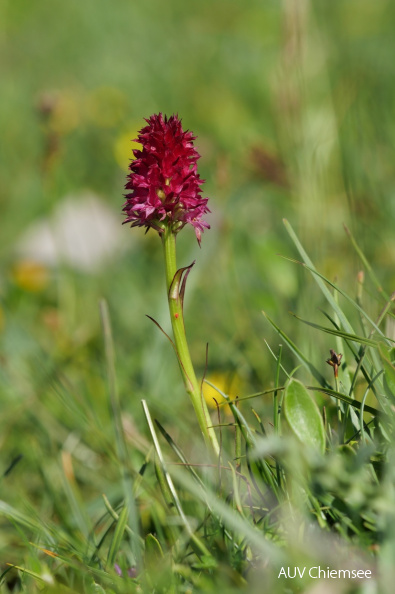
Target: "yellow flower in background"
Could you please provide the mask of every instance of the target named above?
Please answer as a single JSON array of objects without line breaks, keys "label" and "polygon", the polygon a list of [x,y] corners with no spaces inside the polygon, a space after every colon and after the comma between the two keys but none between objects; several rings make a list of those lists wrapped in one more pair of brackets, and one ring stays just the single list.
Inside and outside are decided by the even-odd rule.
[{"label": "yellow flower in background", "polygon": [[22,260],[15,264],[12,271],[12,277],[16,285],[23,290],[31,292],[40,292],[47,287],[49,279],[48,269],[40,263],[32,260]]},{"label": "yellow flower in background", "polygon": [[81,120],[81,101],[77,94],[69,90],[60,92],[55,95],[53,109],[50,118],[50,127],[52,131],[60,135],[69,133],[79,125]]},{"label": "yellow flower in background", "polygon": [[133,139],[137,137],[139,132],[140,124],[136,124],[136,126],[130,128],[124,132],[122,132],[115,142],[114,147],[114,155],[116,160],[118,164],[123,170],[127,171],[131,159],[134,159],[132,150],[137,149],[141,149],[141,144],[137,143]]},{"label": "yellow flower in background", "polygon": [[[205,379],[214,385],[233,400],[240,395],[241,383],[240,377],[234,373],[227,373],[215,372],[207,377]],[[226,401],[219,392],[205,382],[203,383],[203,396],[209,408],[216,409],[216,405],[214,398],[220,405]],[[220,408],[221,412],[230,413],[230,407],[227,405]]]},{"label": "yellow flower in background", "polygon": [[112,87],[98,87],[90,93],[86,100],[86,107],[87,117],[99,127],[108,128],[115,126],[124,118],[127,108],[127,99],[125,95],[120,89]]}]

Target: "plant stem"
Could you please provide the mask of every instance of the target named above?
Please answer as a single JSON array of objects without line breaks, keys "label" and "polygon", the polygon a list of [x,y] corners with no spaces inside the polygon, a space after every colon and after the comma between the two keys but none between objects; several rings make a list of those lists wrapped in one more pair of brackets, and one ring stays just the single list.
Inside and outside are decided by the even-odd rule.
[{"label": "plant stem", "polygon": [[207,407],[201,392],[201,388],[197,380],[190,354],[186,337],[183,312],[183,305],[182,300],[178,294],[176,297],[171,294],[170,289],[177,270],[176,259],[176,234],[166,226],[165,230],[161,234],[165,260],[166,283],[170,315],[176,350],[186,390],[190,397],[204,438],[207,446],[212,447],[216,455],[219,456],[219,447],[214,428],[210,427],[211,421]]}]

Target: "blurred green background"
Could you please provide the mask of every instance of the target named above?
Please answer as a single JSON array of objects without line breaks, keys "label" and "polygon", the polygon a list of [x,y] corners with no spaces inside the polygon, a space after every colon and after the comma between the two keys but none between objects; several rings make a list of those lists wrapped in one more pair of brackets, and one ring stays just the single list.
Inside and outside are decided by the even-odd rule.
[{"label": "blurred green background", "polygon": [[[171,347],[144,314],[149,314],[169,331],[160,241],[154,232],[122,227],[123,191],[133,139],[151,113],[179,114],[185,127],[197,134],[201,176],[207,180],[203,194],[209,196],[211,230],[206,232],[199,250],[192,229],[185,229],[178,239],[179,266],[198,260],[189,278],[186,301],[187,331],[198,372],[204,372],[206,341],[209,345],[208,374],[235,396],[271,387],[275,366],[264,340],[277,352],[279,340],[265,322],[260,310],[265,309],[331,379],[331,369],[325,363],[332,341],[295,322],[287,313],[289,309],[314,321],[325,322],[317,309],[323,304],[313,281],[296,265],[277,255],[297,256],[282,224],[283,216],[291,222],[319,270],[355,296],[360,265],[342,226],[349,225],[388,292],[394,288],[395,86],[393,73],[395,4],[387,0],[246,1],[74,0],[0,0],[1,91],[0,110],[1,143],[0,326],[2,349],[0,364],[2,470],[21,452],[25,457],[24,465],[42,473],[15,479],[14,492],[39,494],[53,458],[73,432],[99,452],[103,435],[112,441],[98,300],[107,299],[113,327],[121,402],[133,439],[145,430],[140,409],[140,398],[146,398],[165,425],[182,434],[194,422]],[[82,267],[63,252],[64,233],[72,243],[92,242],[95,265]],[[119,223],[102,235],[89,219],[90,207],[98,202],[106,209],[104,217]],[[47,258],[37,257],[37,244],[52,229],[57,245]],[[82,477],[95,492],[97,461],[92,454],[92,476]],[[375,316],[379,310],[367,283],[365,300]],[[99,255],[101,242],[112,246],[103,258]]]}]

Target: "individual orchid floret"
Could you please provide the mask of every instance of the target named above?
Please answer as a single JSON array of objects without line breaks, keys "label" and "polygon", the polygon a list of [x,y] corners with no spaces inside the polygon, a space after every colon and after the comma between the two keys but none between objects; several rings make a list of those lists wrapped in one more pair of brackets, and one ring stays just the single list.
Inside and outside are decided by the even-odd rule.
[{"label": "individual orchid floret", "polygon": [[207,206],[208,198],[202,198],[200,186],[204,183],[197,172],[197,161],[200,157],[193,143],[196,137],[189,131],[183,131],[180,119],[175,114],[168,118],[160,113],[145,120],[148,125],[141,129],[135,142],[142,144],[142,149],[133,150],[134,157],[129,166],[130,171],[125,188],[130,191],[125,195],[126,201],[123,210],[126,214],[125,224],[129,222],[134,226],[153,228],[161,234],[167,225],[175,234],[187,224],[194,226],[197,239],[200,245],[201,235],[205,228],[210,228],[207,222],[203,220],[203,216],[210,211]]}]

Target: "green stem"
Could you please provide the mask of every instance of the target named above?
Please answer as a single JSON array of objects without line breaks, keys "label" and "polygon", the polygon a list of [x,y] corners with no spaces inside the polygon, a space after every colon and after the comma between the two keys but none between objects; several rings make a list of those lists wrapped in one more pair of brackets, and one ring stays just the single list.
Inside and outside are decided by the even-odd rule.
[{"label": "green stem", "polygon": [[[275,385],[276,389],[274,393],[273,401],[274,407],[274,421],[273,419],[274,427],[274,432],[277,437],[279,434],[279,424],[280,408],[278,398],[278,393],[277,388],[279,388],[279,381],[281,365],[282,355],[282,346],[280,343],[279,348],[279,354],[277,359],[277,363],[275,381]],[[276,457],[276,468],[277,484],[281,487],[281,471],[279,462]]]},{"label": "green stem", "polygon": [[183,305],[180,296],[175,297],[170,295],[170,288],[175,275],[177,271],[176,258],[176,234],[166,226],[165,231],[161,234],[164,251],[166,279],[166,283],[169,307],[175,345],[186,390],[190,397],[204,438],[207,445],[212,447],[216,455],[219,455],[219,447],[216,435],[214,429],[210,426],[211,422],[208,410],[204,399],[201,393],[201,388],[197,380],[190,354],[186,337],[183,312]]}]

